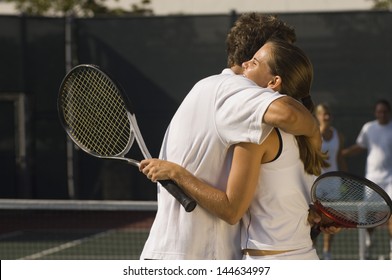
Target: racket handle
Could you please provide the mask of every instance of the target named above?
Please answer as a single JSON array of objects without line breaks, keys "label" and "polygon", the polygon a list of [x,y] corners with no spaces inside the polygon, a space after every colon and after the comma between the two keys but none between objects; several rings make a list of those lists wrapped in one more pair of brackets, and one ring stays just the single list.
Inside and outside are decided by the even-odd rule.
[{"label": "racket handle", "polygon": [[185,193],[181,188],[176,185],[173,181],[169,180],[162,180],[158,182],[176,199],[184,208],[186,212],[192,212],[195,208],[197,204],[195,200],[194,200],[187,195]]},{"label": "racket handle", "polygon": [[312,226],[311,229],[310,235],[312,240],[314,241],[319,235],[321,233],[320,226],[318,225],[314,225],[316,226]]}]

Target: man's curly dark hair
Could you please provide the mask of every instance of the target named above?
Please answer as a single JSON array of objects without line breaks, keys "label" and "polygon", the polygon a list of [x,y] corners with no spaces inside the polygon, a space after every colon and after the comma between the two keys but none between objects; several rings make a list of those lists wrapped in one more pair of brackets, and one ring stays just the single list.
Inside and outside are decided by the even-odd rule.
[{"label": "man's curly dark hair", "polygon": [[242,63],[251,59],[256,52],[261,48],[268,39],[274,38],[294,43],[296,40],[296,36],[294,28],[288,25],[276,16],[268,15],[263,15],[259,13],[245,13],[238,18],[231,29],[227,37],[226,41],[228,60],[228,68],[237,65],[241,66]]}]

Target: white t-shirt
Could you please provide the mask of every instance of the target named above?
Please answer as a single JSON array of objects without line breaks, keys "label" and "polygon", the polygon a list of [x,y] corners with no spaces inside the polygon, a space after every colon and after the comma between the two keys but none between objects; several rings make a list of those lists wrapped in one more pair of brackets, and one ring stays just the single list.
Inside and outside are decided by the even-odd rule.
[{"label": "white t-shirt", "polygon": [[[271,131],[272,127],[262,123],[263,116],[271,102],[282,96],[278,93],[258,87],[256,84],[240,75],[236,75],[229,69],[225,69],[221,74],[205,78],[197,83],[183,101],[173,118],[166,132],[161,149],[160,158],[174,162],[184,167],[200,179],[221,190],[225,191],[232,158],[232,145],[241,142],[261,143]],[[193,212],[187,213],[179,203],[162,187],[158,183],[158,211],[149,236],[142,253],[141,259],[241,259],[239,232],[239,225],[230,225],[206,211],[198,205]]]},{"label": "white t-shirt", "polygon": [[390,196],[392,196],[392,121],[385,125],[380,125],[377,120],[375,120],[364,124],[357,138],[356,143],[362,147],[367,149],[366,177],[367,178],[379,185],[387,191]]},{"label": "white t-shirt", "polygon": [[[322,152],[328,152],[328,162],[330,166],[322,169],[322,173],[325,173],[338,170],[338,163],[337,158],[339,150],[340,142],[338,131],[334,128],[330,128],[332,129],[332,138],[328,140],[323,139],[322,144],[322,149],[321,147]],[[333,192],[331,188],[329,192],[322,194],[325,199],[333,200],[337,200],[341,198],[341,192],[340,188],[334,188]],[[328,181],[335,184],[333,186],[341,186],[340,178],[332,178]]]},{"label": "white t-shirt", "polygon": [[332,130],[332,138],[328,140],[323,139],[322,142],[322,149],[321,147],[322,152],[328,152],[328,163],[331,165],[327,168],[324,168],[322,173],[324,173],[332,171],[337,171],[338,169],[337,155],[338,156],[340,142],[338,132],[335,128],[331,128]]},{"label": "white t-shirt", "polygon": [[312,247],[312,241],[310,235],[310,225],[308,222],[308,216],[309,204],[311,203],[310,190],[315,177],[306,173],[302,162],[300,158],[297,142],[294,136],[279,130],[281,135],[282,149],[281,153],[278,158],[271,162],[261,165],[260,170],[260,176],[257,189],[254,197],[248,210],[242,219],[241,230],[241,249],[273,250],[296,250],[308,248],[309,251]]}]

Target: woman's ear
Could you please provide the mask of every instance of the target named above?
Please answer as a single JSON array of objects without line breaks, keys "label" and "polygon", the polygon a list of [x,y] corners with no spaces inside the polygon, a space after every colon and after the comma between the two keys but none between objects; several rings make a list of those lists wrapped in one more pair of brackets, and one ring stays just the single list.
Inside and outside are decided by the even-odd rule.
[{"label": "woman's ear", "polygon": [[279,76],[274,76],[272,80],[268,82],[268,88],[270,88],[276,91],[279,91],[281,87],[282,81],[281,77]]}]

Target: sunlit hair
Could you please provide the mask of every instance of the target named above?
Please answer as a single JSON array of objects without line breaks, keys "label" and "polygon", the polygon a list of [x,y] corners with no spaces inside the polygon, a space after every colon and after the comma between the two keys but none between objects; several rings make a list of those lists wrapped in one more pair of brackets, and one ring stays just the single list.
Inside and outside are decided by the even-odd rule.
[{"label": "sunlit hair", "polygon": [[[271,49],[270,56],[267,62],[272,75],[281,77],[282,83],[279,92],[292,97],[303,103],[308,110],[313,113],[315,107],[310,95],[310,91],[313,78],[313,67],[311,62],[304,52],[296,46],[287,42],[287,41],[271,39],[266,44],[271,44]],[[322,168],[325,168],[329,166],[326,160],[328,155],[314,149],[311,145],[308,137],[302,136],[296,136],[299,148],[301,161],[304,163],[305,171],[310,174],[320,175]]]},{"label": "sunlit hair", "polygon": [[228,68],[237,65],[241,66],[243,62],[250,60],[253,56],[265,43],[269,38],[276,38],[293,43],[296,41],[296,35],[293,28],[275,16],[267,15],[263,15],[259,13],[245,13],[238,18],[231,29],[227,37],[226,42],[228,61]]},{"label": "sunlit hair", "polygon": [[316,113],[321,110],[322,110],[328,114],[332,113],[331,112],[329,106],[325,103],[321,103],[317,105],[315,111]]}]

